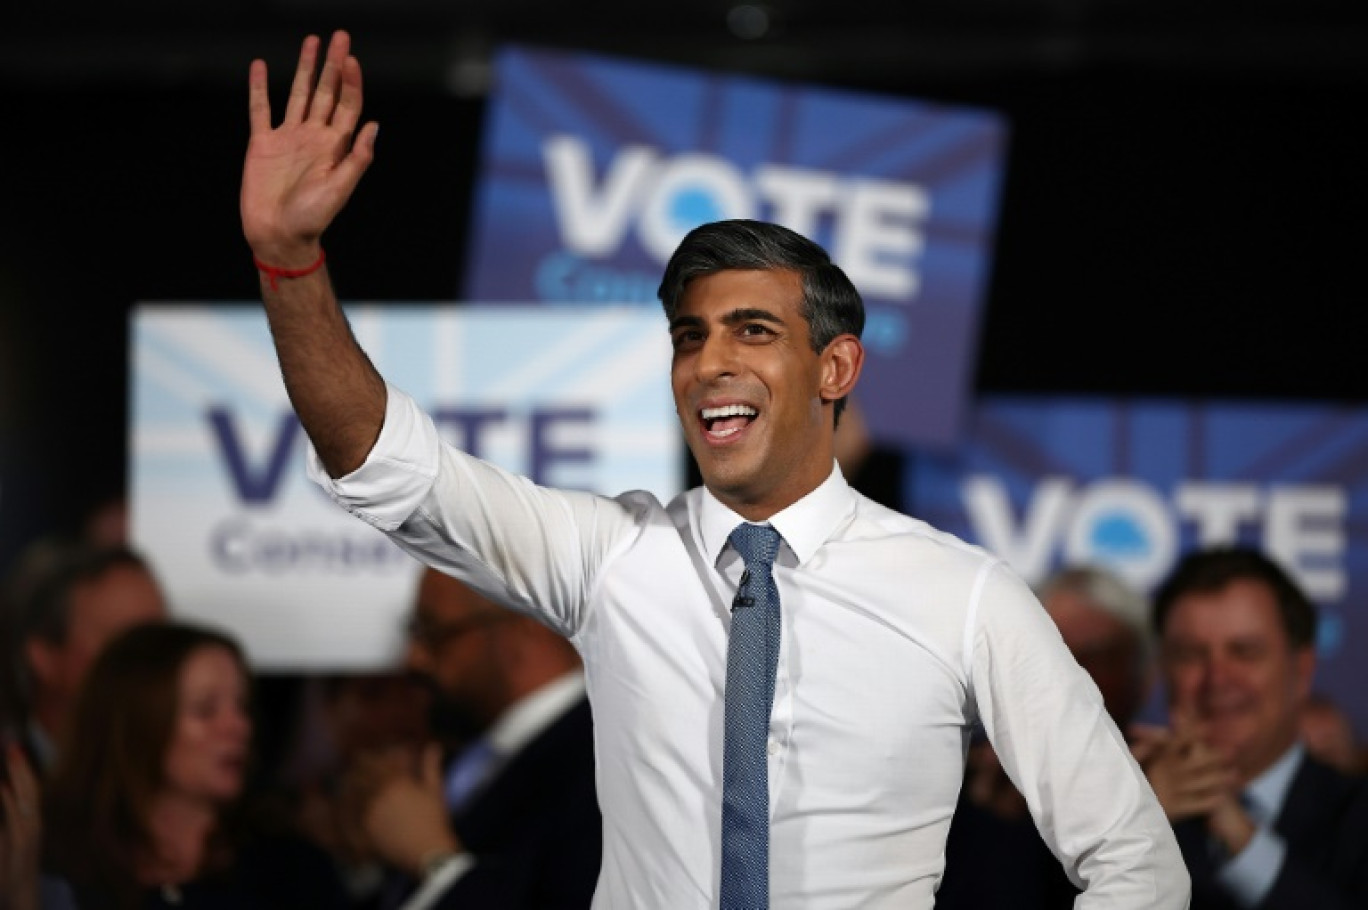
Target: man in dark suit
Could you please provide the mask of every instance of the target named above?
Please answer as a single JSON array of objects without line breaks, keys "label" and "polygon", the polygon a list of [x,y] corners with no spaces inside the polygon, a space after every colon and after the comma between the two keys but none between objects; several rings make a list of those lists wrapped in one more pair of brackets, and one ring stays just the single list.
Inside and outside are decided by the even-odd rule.
[{"label": "man in dark suit", "polygon": [[1172,727],[1149,734],[1137,743],[1137,754],[1176,831],[1192,877],[1194,910],[1251,907],[1263,910],[1311,910],[1368,907],[1368,787],[1312,759],[1298,739],[1299,715],[1309,695],[1315,666],[1316,615],[1313,605],[1282,568],[1256,551],[1234,548],[1193,553],[1183,560],[1155,594],[1154,624],[1161,641],[1161,665],[1167,688]]},{"label": "man in dark suit", "polygon": [[82,542],[44,539],[29,545],[6,580],[4,598],[6,615],[0,623],[0,668],[9,678],[17,735],[34,769],[44,778],[51,770],[78,694],[89,668],[108,642],[133,625],[164,620],[168,609],[160,584],[144,557],[123,544],[99,545]]},{"label": "man in dark suit", "polygon": [[471,736],[450,767],[442,769],[440,748],[429,746],[415,766],[412,756],[398,750],[369,757],[354,770],[349,781],[365,837],[383,860],[410,877],[403,910],[434,908],[588,908],[592,898],[601,860],[601,823],[594,783],[592,724],[578,655],[562,637],[534,620],[500,608],[460,582],[429,568],[423,576],[409,634],[408,667],[430,678],[449,715],[460,717]]}]

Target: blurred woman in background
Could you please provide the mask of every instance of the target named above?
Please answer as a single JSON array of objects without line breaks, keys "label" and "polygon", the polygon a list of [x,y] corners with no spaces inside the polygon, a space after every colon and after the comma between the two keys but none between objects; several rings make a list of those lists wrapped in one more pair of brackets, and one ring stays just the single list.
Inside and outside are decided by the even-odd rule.
[{"label": "blurred woman in background", "polygon": [[300,839],[255,828],[243,806],[252,730],[249,708],[249,673],[238,644],[219,632],[181,623],[140,625],[122,634],[104,650],[86,679],[49,793],[45,867],[72,883],[81,910],[130,910],[160,906],[222,910],[249,908],[344,907],[347,901],[330,860]]}]

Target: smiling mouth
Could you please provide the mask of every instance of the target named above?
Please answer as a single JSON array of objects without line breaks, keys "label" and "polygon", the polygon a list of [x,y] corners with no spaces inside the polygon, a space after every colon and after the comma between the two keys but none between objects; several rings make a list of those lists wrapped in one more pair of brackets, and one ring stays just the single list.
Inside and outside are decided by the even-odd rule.
[{"label": "smiling mouth", "polygon": [[702,408],[699,413],[706,434],[711,438],[718,440],[729,438],[742,430],[758,416],[758,410],[748,405],[733,404],[719,407]]}]

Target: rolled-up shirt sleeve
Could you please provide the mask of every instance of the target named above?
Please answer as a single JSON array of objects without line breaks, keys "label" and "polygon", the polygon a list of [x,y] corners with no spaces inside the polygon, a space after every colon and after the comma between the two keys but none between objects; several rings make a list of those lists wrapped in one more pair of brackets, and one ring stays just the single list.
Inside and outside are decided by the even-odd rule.
[{"label": "rolled-up shirt sleeve", "polygon": [[414,512],[430,492],[438,471],[439,437],[435,427],[410,396],[387,384],[387,400],[383,426],[375,444],[364,463],[354,471],[340,478],[331,478],[312,445],[307,450],[307,468],[309,477],[323,488],[332,499],[350,513],[383,531],[394,531]]},{"label": "rolled-up shirt sleeve", "polygon": [[1074,907],[1093,910],[1181,910],[1189,905],[1190,881],[1175,836],[1151,788],[1104,705],[1095,684],[1069,653],[1051,619],[1025,584],[1000,566],[987,568],[973,616],[972,683],[978,713],[1007,774],[1022,793],[1042,835],[1074,883],[1084,890]]}]

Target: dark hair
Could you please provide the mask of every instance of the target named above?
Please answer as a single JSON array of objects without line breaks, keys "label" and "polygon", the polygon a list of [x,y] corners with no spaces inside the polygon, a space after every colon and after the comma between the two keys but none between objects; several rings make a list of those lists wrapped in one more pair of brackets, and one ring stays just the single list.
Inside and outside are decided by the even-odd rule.
[{"label": "dark hair", "polygon": [[[808,323],[811,345],[819,354],[840,334],[862,335],[865,319],[864,305],[857,289],[821,246],[780,225],[748,220],[730,220],[704,224],[689,232],[678,245],[665,269],[658,294],[668,320],[672,322],[689,283],[696,278],[727,270],[762,270],[785,269],[799,273],[804,294],[799,312]],[[846,402],[844,398],[834,403],[837,419]]]},{"label": "dark hair", "polygon": [[164,783],[164,760],[178,719],[180,673],[192,655],[207,648],[229,651],[248,677],[246,662],[237,641],[218,631],[181,622],[135,625],[117,636],[101,651],[82,686],[49,789],[50,830],[49,859],[57,871],[83,889],[97,889],[114,906],[137,905],[140,891],[135,875],[137,859],[154,845],[147,818],[154,798]]},{"label": "dark hair", "polygon": [[57,645],[64,643],[69,630],[72,592],[81,585],[96,581],[115,568],[127,567],[151,573],[150,568],[140,555],[125,545],[101,546],[78,543],[58,547],[43,557],[43,564],[33,570],[35,574],[14,593],[21,639],[38,637]]},{"label": "dark hair", "polygon": [[5,650],[0,655],[0,667],[4,671],[3,688],[11,723],[23,725],[32,706],[34,683],[25,645],[32,639],[40,639],[56,646],[65,645],[70,629],[73,592],[81,586],[99,580],[115,568],[128,567],[152,574],[145,560],[135,551],[124,545],[95,545],[73,539],[50,537],[34,541],[22,551],[6,577],[3,593],[3,615],[0,619],[0,642]]},{"label": "dark hair", "polygon": [[1152,620],[1155,632],[1162,636],[1167,618],[1175,602],[1184,595],[1216,593],[1238,579],[1266,584],[1274,596],[1285,633],[1291,646],[1297,649],[1315,646],[1318,613],[1311,601],[1283,568],[1259,551],[1245,547],[1223,547],[1189,553],[1177,565],[1155,592]]}]

